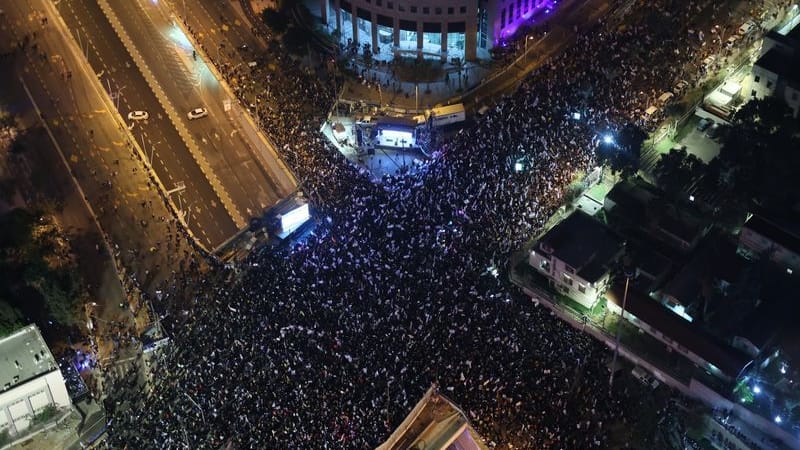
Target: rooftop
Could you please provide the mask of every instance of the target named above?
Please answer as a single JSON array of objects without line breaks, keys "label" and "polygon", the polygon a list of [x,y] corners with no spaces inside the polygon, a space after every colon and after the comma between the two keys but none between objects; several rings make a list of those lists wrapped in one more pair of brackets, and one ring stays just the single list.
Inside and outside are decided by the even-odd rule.
[{"label": "rooftop", "polygon": [[[735,244],[722,234],[713,234],[707,238],[675,275],[672,279],[663,286],[663,293],[672,297],[678,302],[686,307],[707,301],[711,301],[710,287],[722,282],[726,285],[736,284],[741,280],[746,261],[736,253]],[[707,320],[701,314],[694,319]],[[729,305],[719,305],[718,308],[727,308]]]},{"label": "rooftop", "polygon": [[633,220],[637,220],[644,219],[648,203],[662,195],[652,186],[637,178],[632,180],[623,180],[616,184],[607,195],[606,197],[616,205],[614,209],[618,207],[624,210],[623,214]]},{"label": "rooftop", "polygon": [[432,386],[387,440],[376,449],[379,450],[400,450],[421,448],[455,450],[488,450],[482,439],[469,423],[465,414],[451,401],[437,391],[436,387]]},{"label": "rooftop", "polygon": [[41,375],[59,369],[48,347],[44,341],[38,328],[33,324],[25,327],[0,340],[0,392],[4,392],[16,386]]},{"label": "rooftop", "polygon": [[559,223],[544,235],[539,241],[540,247],[545,251],[551,248],[553,255],[574,269],[576,274],[588,282],[594,282],[601,278],[608,270],[610,265],[624,247],[624,241],[607,226],[581,211],[576,211]]},{"label": "rooftop", "polygon": [[795,253],[800,254],[800,234],[797,229],[797,223],[788,217],[784,220],[776,216],[770,216],[759,214],[755,214],[747,220],[744,226]]},{"label": "rooftop", "polygon": [[800,84],[800,58],[796,57],[789,57],[783,52],[775,47],[759,58],[755,65],[771,72],[777,74],[791,84],[796,85]]},{"label": "rooftop", "polygon": [[735,334],[746,338],[762,351],[768,351],[774,347],[779,348],[794,361],[800,361],[800,329],[796,325],[796,319],[800,314],[800,303],[795,301],[799,283],[796,276],[790,275],[779,267],[771,265],[767,262],[759,262],[752,267],[756,270],[755,275],[761,280],[762,284],[758,292],[754,293],[759,299],[755,309],[736,325]]},{"label": "rooftop", "polygon": [[[673,313],[656,301],[635,289],[629,289],[626,305],[626,312],[659,331],[674,341],[713,365],[730,378],[734,378],[750,359],[747,355],[719,341],[712,336],[703,331],[701,327],[685,320]],[[617,284],[608,291],[607,299],[621,307],[623,300],[624,285]]]}]

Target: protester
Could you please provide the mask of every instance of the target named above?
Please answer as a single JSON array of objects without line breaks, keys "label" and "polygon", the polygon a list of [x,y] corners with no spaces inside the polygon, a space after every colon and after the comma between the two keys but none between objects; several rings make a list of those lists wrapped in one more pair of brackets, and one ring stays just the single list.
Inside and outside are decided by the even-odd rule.
[{"label": "protester", "polygon": [[[610,394],[604,346],[558,320],[507,285],[507,255],[537,233],[561,203],[565,189],[578,173],[594,168],[599,135],[641,120],[641,111],[678,79],[694,80],[692,67],[702,55],[691,42],[684,16],[712,4],[711,0],[646,2],[648,10],[667,26],[671,41],[642,24],[608,32],[604,24],[579,36],[574,46],[533,73],[513,96],[506,97],[475,126],[438,145],[434,160],[413,173],[384,178],[377,185],[340,155],[318,130],[333,101],[337,81],[308,73],[276,49],[267,56],[275,70],[262,64],[255,73],[269,88],[265,91],[237,90],[246,105],[260,98],[260,122],[314,200],[319,224],[311,236],[287,250],[256,250],[244,264],[251,267],[231,285],[227,271],[219,268],[217,278],[199,280],[195,302],[170,311],[165,322],[174,344],[159,373],[155,389],[147,394],[125,394],[131,408],[113,415],[109,446],[141,449],[218,448],[291,449],[368,449],[384,441],[433,382],[462,408],[490,446],[539,449],[606,449],[612,429],[624,429],[648,406],[643,388],[618,385]],[[514,162],[524,158],[527,170],[515,172]],[[225,76],[240,77],[240,72],[229,67]],[[192,311],[185,321],[182,309]]]}]

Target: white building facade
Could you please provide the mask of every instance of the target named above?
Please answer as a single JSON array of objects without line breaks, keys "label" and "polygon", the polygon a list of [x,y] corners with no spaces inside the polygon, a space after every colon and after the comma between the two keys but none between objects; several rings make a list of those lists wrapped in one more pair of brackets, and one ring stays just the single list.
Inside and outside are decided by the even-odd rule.
[{"label": "white building facade", "polygon": [[576,211],[546,233],[529,253],[529,264],[549,281],[550,285],[585,308],[592,309],[608,287],[611,279],[611,270],[624,251],[624,242],[607,226],[581,211]]},{"label": "white building facade", "polygon": [[608,287],[611,273],[607,272],[594,282],[585,280],[575,273],[574,269],[556,256],[542,249],[538,248],[530,252],[529,263],[550,280],[552,286],[568,297],[574,300],[586,308],[592,308]]},{"label": "white building facade", "polygon": [[385,60],[398,56],[415,56],[446,60],[472,61],[489,57],[489,50],[514,34],[521,25],[533,23],[539,15],[550,14],[557,2],[549,0],[316,0],[319,6],[310,8],[313,14],[317,15],[331,33],[337,32],[342,45],[353,42],[360,46],[369,44],[376,58]]}]

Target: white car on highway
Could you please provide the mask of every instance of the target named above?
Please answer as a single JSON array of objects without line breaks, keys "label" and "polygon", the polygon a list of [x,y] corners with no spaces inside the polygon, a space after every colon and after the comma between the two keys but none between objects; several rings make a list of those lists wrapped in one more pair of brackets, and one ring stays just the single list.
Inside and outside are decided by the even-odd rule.
[{"label": "white car on highway", "polygon": [[196,108],[194,109],[188,113],[188,118],[191,120],[202,118],[208,116],[208,111],[204,108]]},{"label": "white car on highway", "polygon": [[128,119],[132,121],[145,120],[149,119],[149,113],[146,111],[131,111],[128,115]]}]

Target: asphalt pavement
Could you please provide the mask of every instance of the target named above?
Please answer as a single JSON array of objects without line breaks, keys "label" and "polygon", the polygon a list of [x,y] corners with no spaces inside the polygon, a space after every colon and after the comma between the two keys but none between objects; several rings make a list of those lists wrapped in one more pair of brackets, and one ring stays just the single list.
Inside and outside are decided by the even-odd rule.
[{"label": "asphalt pavement", "polygon": [[118,97],[119,113],[127,120],[128,112],[136,110],[148,111],[149,119],[140,121],[128,121],[132,133],[142,147],[147,158],[152,159],[153,169],[167,190],[172,190],[181,185],[186,186],[184,190],[173,194],[173,202],[188,210],[186,221],[195,236],[206,249],[212,249],[235,233],[237,228],[226,212],[219,199],[169,120],[163,108],[96,3],[71,0],[62,0],[58,5],[59,11],[85,54],[104,87]]},{"label": "asphalt pavement", "polygon": [[[241,220],[256,216],[293,192],[297,184],[292,174],[282,163],[263,137],[257,134],[255,124],[246,114],[233,94],[217,79],[214,68],[210,67],[203,58],[203,49],[195,49],[181,27],[169,17],[170,13],[164,4],[138,0],[111,5],[148,65],[163,87],[169,101],[180,114],[203,158],[207,161],[210,169],[220,182],[219,188],[230,196],[235,211],[229,211],[241,228]],[[184,114],[197,107],[207,108],[209,116],[190,121]]]}]

